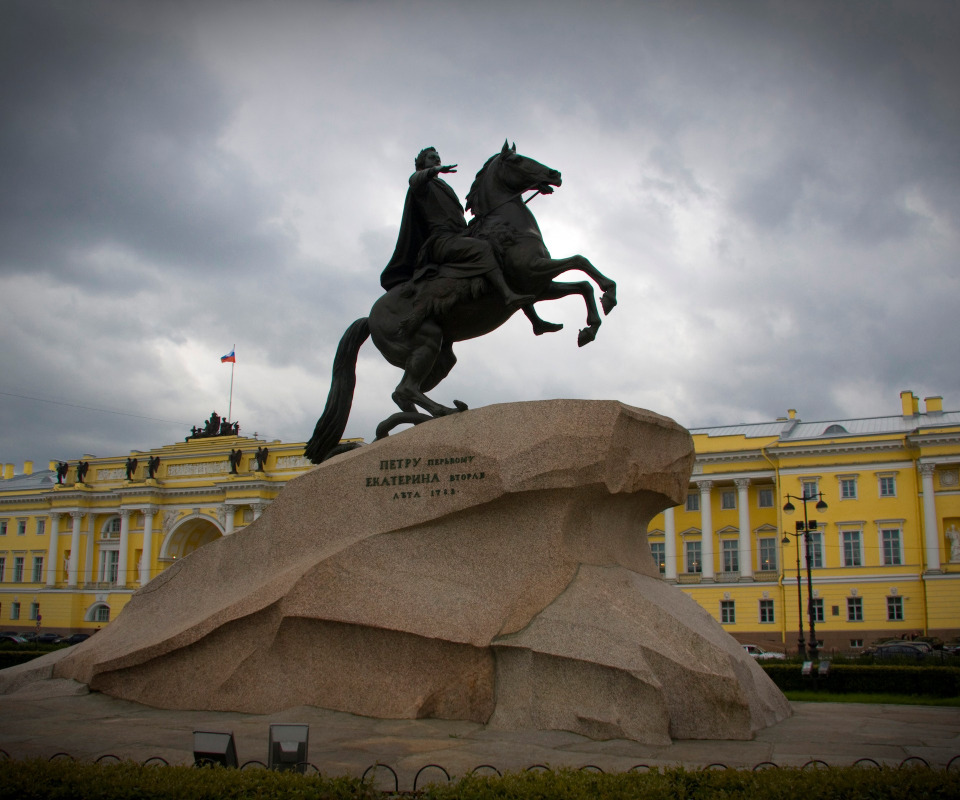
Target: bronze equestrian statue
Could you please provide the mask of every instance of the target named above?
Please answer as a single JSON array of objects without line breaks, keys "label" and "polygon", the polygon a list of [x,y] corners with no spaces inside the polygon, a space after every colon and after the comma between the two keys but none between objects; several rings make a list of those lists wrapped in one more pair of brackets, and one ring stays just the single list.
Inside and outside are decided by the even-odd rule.
[{"label": "bronze equestrian statue", "polygon": [[443,165],[435,148],[425,148],[415,160],[395,253],[380,279],[386,293],[375,302],[369,315],[352,323],[342,337],[334,359],[331,385],[326,405],[304,454],[316,464],[338,451],[352,405],[359,349],[369,336],[385,359],[405,372],[392,396],[400,411],[377,426],[378,440],[398,424],[417,423],[467,409],[466,404],[456,400],[453,407],[442,405],[425,395],[446,377],[456,362],[452,343],[485,335],[504,324],[521,306],[537,334],[558,331],[563,327],[540,319],[532,305],[580,293],[587,308],[587,325],[578,334],[579,347],[593,341],[602,321],[590,282],[564,283],[553,279],[565,272],[578,269],[592,279],[602,291],[601,306],[605,315],[616,305],[616,283],[598,271],[583,255],[551,259],[536,220],[523,198],[525,191],[548,194],[561,185],[561,173],[517,152],[505,141],[502,149],[485,162],[468,193],[466,207],[474,215],[468,227],[454,192],[438,175],[455,171],[456,165]]}]

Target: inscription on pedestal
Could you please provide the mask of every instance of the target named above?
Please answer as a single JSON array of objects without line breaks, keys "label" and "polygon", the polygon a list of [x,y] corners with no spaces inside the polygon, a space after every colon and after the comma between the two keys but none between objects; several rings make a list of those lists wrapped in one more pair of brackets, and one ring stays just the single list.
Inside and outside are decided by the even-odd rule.
[{"label": "inscription on pedestal", "polygon": [[365,488],[387,488],[392,500],[408,500],[455,495],[467,481],[485,480],[485,471],[478,469],[479,465],[474,463],[475,455],[446,457],[386,459],[379,462],[379,474],[365,477]]}]

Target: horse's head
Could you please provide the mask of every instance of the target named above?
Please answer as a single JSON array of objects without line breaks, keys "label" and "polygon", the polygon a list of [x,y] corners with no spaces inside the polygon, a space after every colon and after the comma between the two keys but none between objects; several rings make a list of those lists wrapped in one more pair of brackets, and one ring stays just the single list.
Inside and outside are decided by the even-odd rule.
[{"label": "horse's head", "polygon": [[508,146],[508,142],[505,140],[501,151],[497,158],[499,165],[499,177],[503,184],[513,191],[520,192],[528,190],[537,189],[542,193],[549,194],[562,183],[561,173],[528,157],[516,153],[516,145]]},{"label": "horse's head", "polygon": [[561,186],[562,180],[560,172],[516,152],[516,145],[510,146],[506,139],[501,151],[490,158],[479,171],[467,198],[466,208],[476,215],[483,215],[498,203],[512,196],[516,197],[528,190],[537,190],[544,194],[552,193],[554,187]]}]

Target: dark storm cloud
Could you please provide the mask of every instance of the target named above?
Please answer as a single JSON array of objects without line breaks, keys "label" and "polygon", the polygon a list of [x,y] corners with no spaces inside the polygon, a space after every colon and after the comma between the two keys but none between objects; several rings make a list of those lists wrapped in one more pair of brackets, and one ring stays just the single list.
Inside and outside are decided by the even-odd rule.
[{"label": "dark storm cloud", "polygon": [[4,3],[0,53],[0,101],[5,113],[0,135],[0,169],[5,181],[0,206],[0,267],[5,271],[51,271],[81,282],[98,276],[78,262],[89,249],[106,245],[128,249],[141,261],[156,263],[179,272],[198,269],[221,271],[273,260],[290,245],[282,233],[265,226],[272,195],[252,181],[243,167],[217,147],[217,139],[230,117],[232,101],[201,64],[187,41],[164,25],[151,27],[121,12],[113,18],[109,4]]}]

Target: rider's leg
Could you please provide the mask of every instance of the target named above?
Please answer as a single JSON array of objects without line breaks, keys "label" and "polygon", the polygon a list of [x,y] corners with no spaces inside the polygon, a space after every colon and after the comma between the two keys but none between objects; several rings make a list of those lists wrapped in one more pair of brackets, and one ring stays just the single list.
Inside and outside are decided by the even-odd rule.
[{"label": "rider's leg", "polygon": [[554,323],[546,321],[539,317],[533,304],[527,304],[522,309],[525,315],[531,323],[534,334],[538,336],[550,332],[557,332],[563,329],[563,324]]}]

